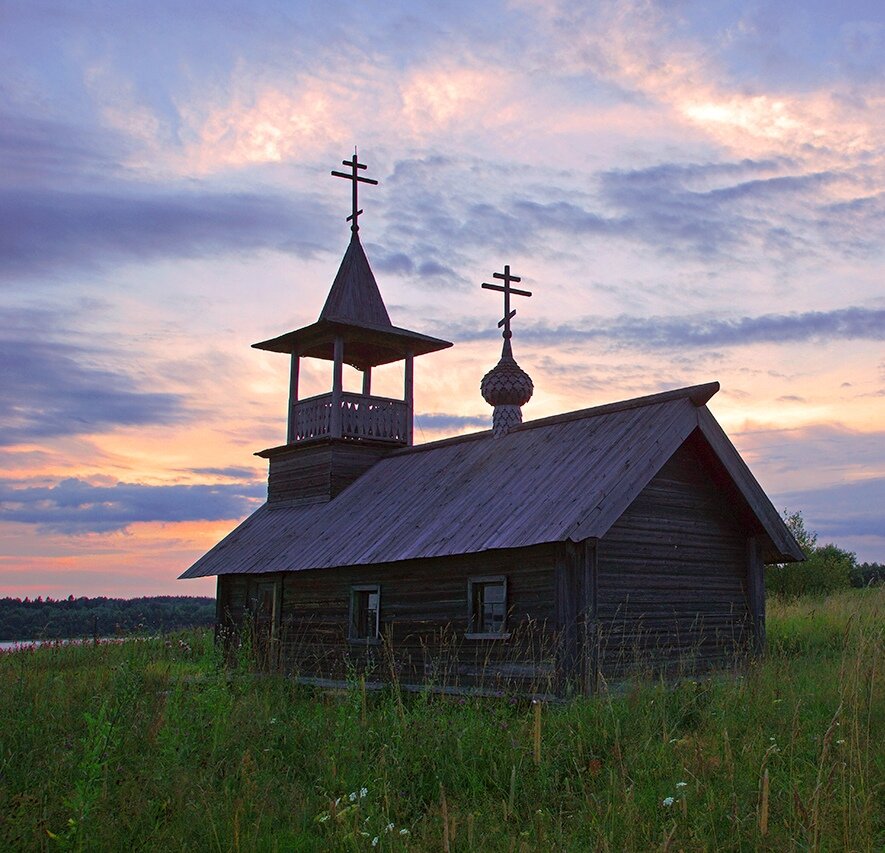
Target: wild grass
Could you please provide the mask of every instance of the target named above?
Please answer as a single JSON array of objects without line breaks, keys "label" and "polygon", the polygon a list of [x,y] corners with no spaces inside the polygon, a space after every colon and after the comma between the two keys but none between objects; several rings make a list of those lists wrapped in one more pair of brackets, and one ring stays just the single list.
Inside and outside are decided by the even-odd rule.
[{"label": "wild grass", "polygon": [[0,655],[0,847],[4,850],[145,850],[288,851],[335,850],[492,851],[559,850],[881,850],[885,845],[885,680],[882,676],[885,589],[848,590],[823,600],[769,601],[769,655],[740,675],[671,684],[637,682],[597,698],[537,706],[516,698],[485,699],[402,693],[395,687],[367,693],[358,677],[344,691],[318,691],[282,677],[222,668],[209,634],[112,644],[54,647]]}]

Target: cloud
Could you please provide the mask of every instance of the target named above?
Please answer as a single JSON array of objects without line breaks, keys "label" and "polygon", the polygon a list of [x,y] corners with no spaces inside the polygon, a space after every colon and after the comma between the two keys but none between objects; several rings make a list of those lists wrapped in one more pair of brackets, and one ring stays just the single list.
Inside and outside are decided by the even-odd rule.
[{"label": "cloud", "polygon": [[415,415],[416,425],[423,429],[435,431],[451,431],[464,429],[470,427],[487,428],[491,427],[491,410],[488,416],[465,416],[446,413],[423,413]]},{"label": "cloud", "polygon": [[264,495],[266,487],[262,484],[212,485],[149,485],[119,482],[112,486],[98,486],[73,477],[51,486],[22,485],[16,481],[0,480],[0,520],[35,525],[45,531],[69,534],[116,531],[138,522],[216,521],[241,518],[255,507]]},{"label": "cloud", "polygon": [[113,371],[89,364],[101,356],[95,349],[57,340],[55,334],[62,319],[54,311],[0,311],[0,363],[2,371],[0,386],[0,444],[32,443],[43,438],[68,436],[106,431],[116,426],[180,423],[189,417],[184,397],[176,394],[138,390],[135,381],[124,373]]},{"label": "cloud", "polygon": [[687,256],[717,263],[736,262],[758,266],[761,259],[779,264],[790,263],[791,273],[804,258],[840,252],[853,256],[880,252],[885,233],[885,196],[870,192],[875,182],[860,168],[813,170],[798,160],[783,157],[714,162],[664,162],[639,169],[607,169],[584,178],[541,167],[503,167],[491,161],[430,155],[398,161],[387,181],[382,203],[386,226],[379,248],[380,268],[403,274],[414,273],[425,259],[451,267],[464,266],[479,251],[528,252],[561,259],[564,250],[581,253],[586,240],[613,239],[648,246],[661,255],[683,262]]},{"label": "cloud", "polygon": [[[655,317],[637,317],[622,315],[611,319],[585,318],[577,323],[551,326],[540,323],[520,329],[520,341],[544,345],[556,343],[580,343],[590,340],[603,340],[612,344],[647,350],[723,347],[759,344],[785,344],[833,340],[885,340],[885,308],[850,307],[836,310],[712,319],[707,316]],[[493,330],[477,330],[473,324],[464,323],[445,326],[443,331],[457,340],[481,340],[496,336]]]},{"label": "cloud", "polygon": [[181,180],[153,172],[145,165],[145,144],[122,130],[109,130],[46,118],[0,107],[0,279],[17,286],[23,278],[42,276],[60,279],[77,270],[99,268],[115,263],[223,255],[269,249],[310,256],[331,246],[323,223],[332,213],[324,198],[266,188],[252,180],[249,192],[214,181]]},{"label": "cloud", "polygon": [[[823,67],[837,72],[809,87],[807,74],[801,75],[802,87],[776,77],[795,43],[808,15],[797,16],[796,7],[785,12],[779,25],[785,35],[783,46],[773,45],[771,23],[762,27],[759,42],[766,45],[766,72],[754,81],[747,71],[747,57],[728,56],[728,46],[747,26],[747,15],[728,22],[728,12],[691,21],[693,4],[652,3],[647,0],[603,0],[589,5],[555,1],[524,2],[535,14],[535,41],[530,60],[535,67],[596,81],[609,81],[637,99],[668,111],[674,119],[698,129],[719,145],[745,155],[762,153],[803,154],[825,161],[877,150],[882,131],[882,86],[868,86],[865,98],[851,97],[856,88],[854,81],[842,79],[838,63],[821,60],[820,42],[831,43],[830,33],[823,30],[804,48],[809,52],[798,66],[816,69]],[[874,50],[880,34],[860,26],[856,33],[863,50]],[[850,45],[853,33],[850,28],[842,34]]]},{"label": "cloud", "polygon": [[732,438],[744,456],[755,464],[765,465],[772,483],[778,483],[780,488],[795,492],[816,483],[844,481],[877,474],[885,473],[885,431],[861,431],[836,423],[818,423],[794,428],[771,427],[767,428],[746,427],[732,432]]},{"label": "cloud", "polygon": [[810,528],[818,532],[820,543],[833,538],[839,545],[839,537],[857,537],[866,536],[885,537],[885,476],[825,487],[784,493],[776,496],[781,503],[791,509],[801,510]]},{"label": "cloud", "polygon": [[71,124],[5,110],[0,113],[0,181],[7,187],[19,185],[45,185],[69,182],[73,179],[99,179],[106,182],[109,173],[119,174],[121,160],[129,151],[129,147],[120,136],[112,132],[101,132]]},{"label": "cloud", "polygon": [[274,194],[189,190],[155,191],[140,185],[115,184],[111,189],[93,192],[49,189],[0,190],[0,277],[19,284],[21,277],[71,271],[71,267],[90,267],[112,261],[136,261],[224,254],[268,248],[311,255],[324,246],[326,238],[318,222],[323,216],[323,203],[313,200],[308,209],[295,199]]},{"label": "cloud", "polygon": [[251,482],[255,482],[256,478],[256,470],[248,468],[233,466],[226,467],[206,467],[189,469],[193,474],[215,476]]}]

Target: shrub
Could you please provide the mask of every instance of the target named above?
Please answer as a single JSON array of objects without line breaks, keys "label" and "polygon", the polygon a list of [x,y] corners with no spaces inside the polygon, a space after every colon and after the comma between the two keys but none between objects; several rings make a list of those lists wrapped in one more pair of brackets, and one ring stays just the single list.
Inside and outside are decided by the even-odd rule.
[{"label": "shrub", "polygon": [[804,562],[777,565],[769,567],[766,580],[767,589],[770,593],[788,596],[810,595],[824,595],[848,587],[852,585],[852,576],[857,567],[855,555],[830,543],[813,549]]},{"label": "shrub", "polygon": [[787,525],[807,556],[804,562],[772,565],[768,569],[766,575],[766,585],[768,592],[791,597],[803,595],[823,595],[854,585],[862,585],[854,581],[858,568],[855,554],[840,548],[832,543],[817,547],[817,534],[807,530],[801,512],[789,514],[784,510],[784,517]]}]

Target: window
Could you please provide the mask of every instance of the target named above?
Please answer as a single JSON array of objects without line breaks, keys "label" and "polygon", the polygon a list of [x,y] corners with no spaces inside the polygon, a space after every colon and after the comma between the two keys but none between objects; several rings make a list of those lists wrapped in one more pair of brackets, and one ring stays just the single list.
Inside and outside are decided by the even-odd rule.
[{"label": "window", "polygon": [[351,587],[350,620],[349,639],[367,642],[378,642],[379,635],[380,585],[360,585]]},{"label": "window", "polygon": [[469,579],[468,584],[469,619],[468,636],[479,637],[500,638],[508,636],[505,631],[507,609],[506,578],[502,576],[478,577]]}]

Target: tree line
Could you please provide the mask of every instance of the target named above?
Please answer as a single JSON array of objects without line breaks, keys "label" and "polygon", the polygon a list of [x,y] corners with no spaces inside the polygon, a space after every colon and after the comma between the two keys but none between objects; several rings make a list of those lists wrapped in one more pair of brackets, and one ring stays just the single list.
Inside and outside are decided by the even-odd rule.
[{"label": "tree line", "polygon": [[788,513],[785,509],[783,514],[787,525],[805,554],[805,562],[780,564],[769,566],[766,573],[766,587],[768,592],[788,596],[811,594],[826,594],[847,587],[866,587],[885,582],[885,564],[874,562],[859,563],[854,553],[841,548],[833,543],[817,545],[818,537],[816,532],[808,530],[801,512]]},{"label": "tree line", "polygon": [[76,597],[72,595],[65,599],[37,598],[0,598],[0,641],[47,639],[60,639],[140,633],[153,634],[199,626],[213,626],[215,618],[215,599],[210,597],[176,596],[159,596],[128,599],[101,597]]}]

